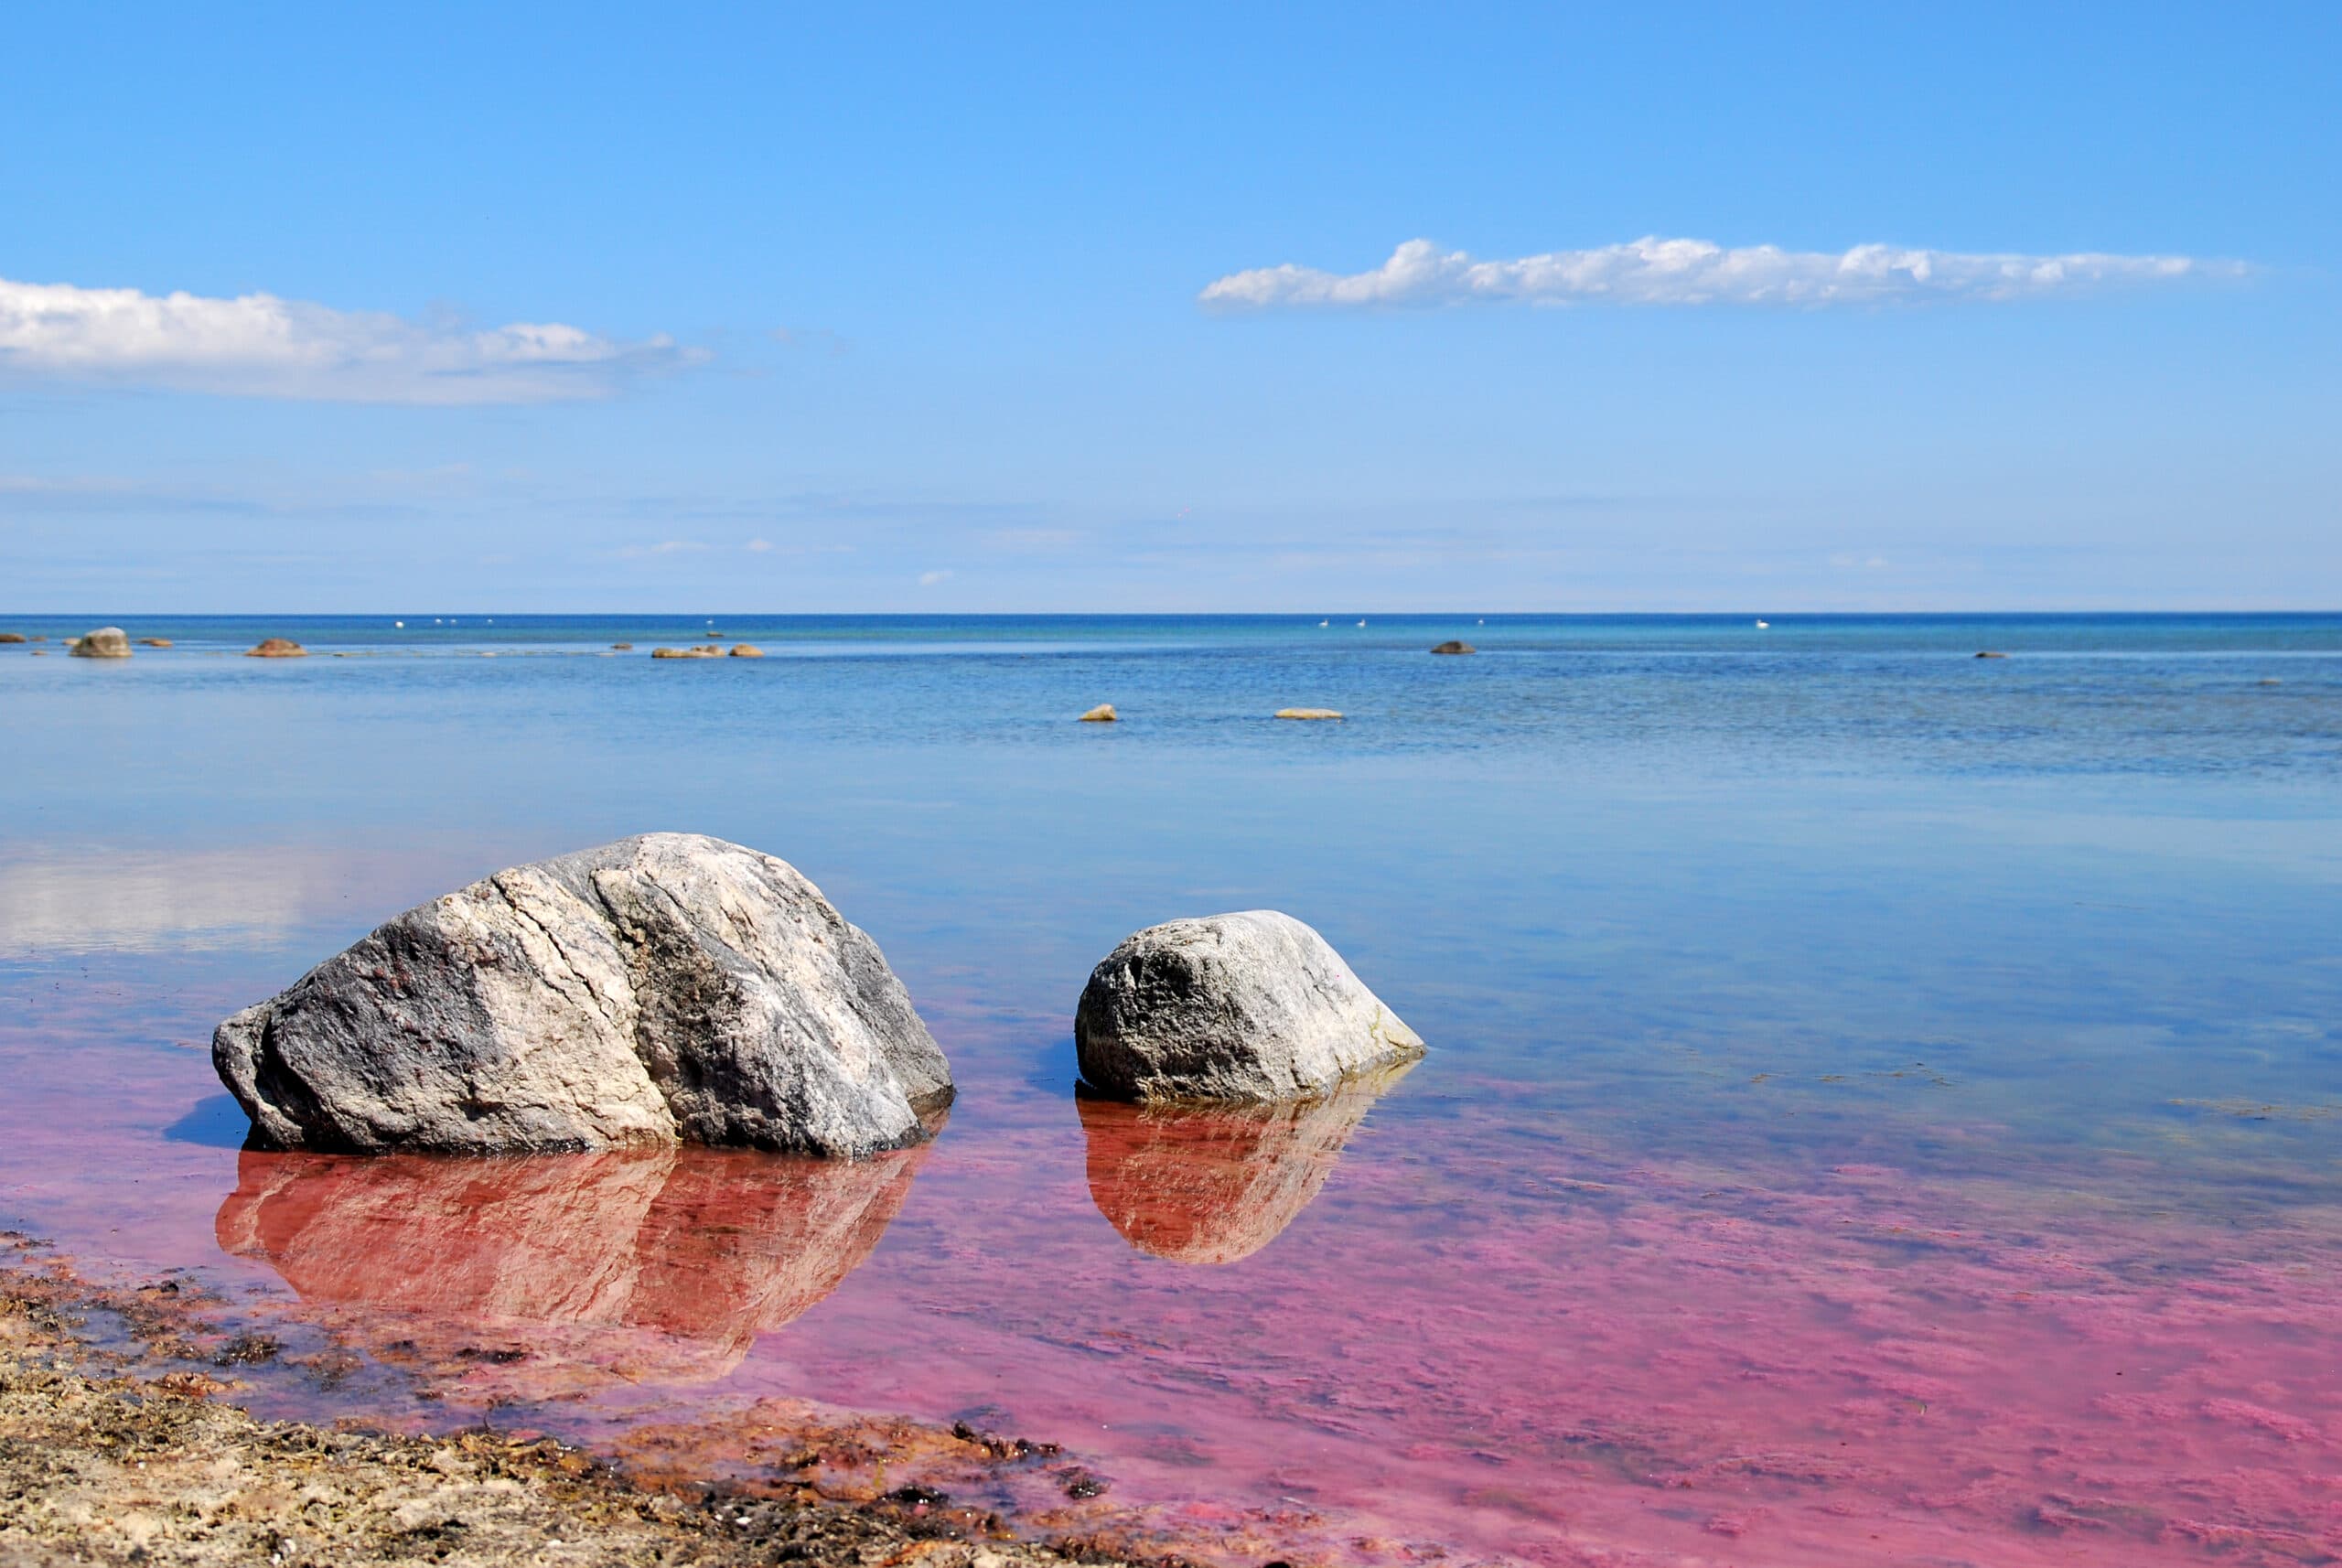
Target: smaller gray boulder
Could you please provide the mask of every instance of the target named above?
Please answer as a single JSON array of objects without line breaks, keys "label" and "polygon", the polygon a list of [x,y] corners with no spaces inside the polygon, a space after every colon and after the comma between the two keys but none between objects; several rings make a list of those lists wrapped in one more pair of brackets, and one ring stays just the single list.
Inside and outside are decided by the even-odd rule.
[{"label": "smaller gray boulder", "polygon": [[1418,1056],[1424,1042],[1360,982],[1338,954],[1311,927],[1278,911],[1256,910],[1167,922],[1133,933],[1095,967],[1079,1003],[1075,1031],[1081,1076],[1090,1086],[1109,1097],[1144,1101],[1184,1099],[1270,1101],[1321,1095],[1348,1075]]},{"label": "smaller gray boulder", "polygon": [[132,656],[132,647],[124,630],[114,627],[106,627],[91,630],[72,642],[70,650],[74,657],[87,658],[126,659]]}]

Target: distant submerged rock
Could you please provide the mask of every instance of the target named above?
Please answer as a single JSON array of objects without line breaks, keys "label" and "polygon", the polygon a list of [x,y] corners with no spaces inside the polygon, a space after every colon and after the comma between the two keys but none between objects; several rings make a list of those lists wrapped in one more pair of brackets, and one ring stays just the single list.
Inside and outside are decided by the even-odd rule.
[{"label": "distant submerged rock", "polygon": [[1102,1095],[1124,1100],[1278,1101],[1323,1093],[1348,1075],[1412,1058],[1423,1051],[1423,1040],[1372,993],[1316,930],[1281,911],[1257,910],[1166,922],[1132,934],[1094,968],[1078,1004],[1075,1030],[1081,1079]]},{"label": "distant submerged rock", "polygon": [[154,649],[169,649],[175,646],[171,639],[159,638],[144,638],[138,639],[139,645]]},{"label": "distant submerged rock", "polygon": [[274,659],[306,657],[307,650],[298,643],[287,639],[272,637],[264,639],[248,651],[247,657]]},{"label": "distant submerged rock", "polygon": [[2004,652],[1993,650],[1983,650],[1975,654],[1974,658],[1981,660],[2000,660],[2009,657]]},{"label": "distant submerged rock", "polygon": [[126,659],[132,657],[132,649],[126,634],[119,628],[106,627],[91,630],[70,644],[69,650],[72,656],[81,658]]},{"label": "distant submerged rock", "polygon": [[1106,703],[1096,706],[1080,715],[1080,722],[1090,723],[1110,723],[1118,722],[1118,714],[1112,703]]},{"label": "distant submerged rock", "polygon": [[486,1154],[688,1142],[850,1156],[920,1141],[922,1114],[951,1101],[950,1068],[878,950],[791,866],[770,855],[701,835],[654,833],[505,871],[397,917],[273,998],[230,1017],[214,1034],[214,1066],[267,1144],[360,1153],[403,1149]]},{"label": "distant submerged rock", "polygon": [[1477,650],[1471,645],[1464,641],[1452,639],[1434,646],[1429,650],[1434,655],[1466,655],[1476,653]]},{"label": "distant submerged rock", "polygon": [[1345,714],[1336,710],[1317,708],[1295,707],[1277,710],[1273,717],[1280,720],[1310,721],[1342,720]]}]

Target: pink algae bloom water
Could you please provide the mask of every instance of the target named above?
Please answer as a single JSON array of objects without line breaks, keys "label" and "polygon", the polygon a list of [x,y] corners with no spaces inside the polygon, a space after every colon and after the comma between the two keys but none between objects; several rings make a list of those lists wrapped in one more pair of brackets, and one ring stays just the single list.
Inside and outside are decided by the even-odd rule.
[{"label": "pink algae bloom water", "polygon": [[41,1209],[57,1240],[87,1261],[191,1265],[236,1286],[242,1310],[290,1332],[308,1324],[398,1377],[256,1385],[265,1409],[428,1426],[490,1416],[623,1449],[632,1431],[685,1429],[695,1464],[753,1470],[736,1420],[783,1402],[974,1423],[1051,1441],[1108,1484],[1102,1497],[1069,1499],[1048,1467],[1004,1482],[996,1500],[1037,1530],[1078,1525],[1219,1561],[1517,1562],[1540,1564],[2323,1563],[2342,1551],[2341,1244],[2326,1210],[2272,1208],[2242,1225],[2127,1201],[2135,1170],[2113,1161],[2080,1187],[1863,1164],[1805,1166],[1795,1145],[1757,1139],[1661,1159],[1598,1133],[1477,1108],[1434,1138],[1382,1127],[1376,1085],[1305,1108],[1185,1113],[977,1088],[931,1147],[852,1165],[697,1150],[491,1162],[277,1155],[152,1138],[153,1118],[207,1087],[193,1051],[175,1082],[132,1084],[99,1125],[69,1134],[39,1113],[68,1089],[43,1053],[11,1053],[20,1091],[0,1165],[12,1203]]}]

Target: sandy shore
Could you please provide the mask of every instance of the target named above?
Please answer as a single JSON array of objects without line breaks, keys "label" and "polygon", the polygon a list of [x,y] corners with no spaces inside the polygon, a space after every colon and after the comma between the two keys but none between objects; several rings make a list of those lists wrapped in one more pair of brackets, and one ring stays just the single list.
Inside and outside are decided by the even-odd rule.
[{"label": "sandy shore", "polygon": [[[13,1563],[269,1564],[290,1568],[350,1563],[470,1565],[541,1564],[924,1564],[935,1568],[1034,1568],[1140,1562],[1077,1540],[1040,1545],[1012,1539],[999,1517],[920,1486],[843,1503],[800,1487],[710,1487],[676,1475],[632,1477],[555,1441],[482,1432],[424,1439],[256,1419],[226,1400],[242,1341],[190,1351],[210,1326],[171,1281],[116,1289],[93,1285],[20,1236],[0,1237],[0,1558]],[[983,1437],[941,1433],[937,1441],[983,1450]],[[1000,1463],[1030,1462],[1021,1444]]]}]

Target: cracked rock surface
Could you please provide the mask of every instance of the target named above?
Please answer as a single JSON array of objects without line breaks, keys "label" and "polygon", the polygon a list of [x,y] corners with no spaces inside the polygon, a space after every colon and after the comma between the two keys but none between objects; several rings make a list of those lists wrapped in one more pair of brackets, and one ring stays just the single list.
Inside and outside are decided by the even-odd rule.
[{"label": "cracked rock surface", "polygon": [[398,916],[271,999],[231,1016],[214,1033],[213,1063],[264,1143],[279,1147],[363,1152],[405,1149],[479,1154],[688,1142],[853,1157],[923,1138],[922,1117],[951,1101],[949,1066],[875,943],[785,861],[700,834],[653,833],[508,870]]},{"label": "cracked rock surface", "polygon": [[1144,1101],[1183,1099],[1268,1101],[1316,1097],[1353,1073],[1418,1056],[1424,1043],[1369,989],[1314,929],[1279,911],[1256,910],[1166,922],[1126,937],[1093,971],[1078,1004],[1076,1036],[1082,1079],[1108,1097]]}]

